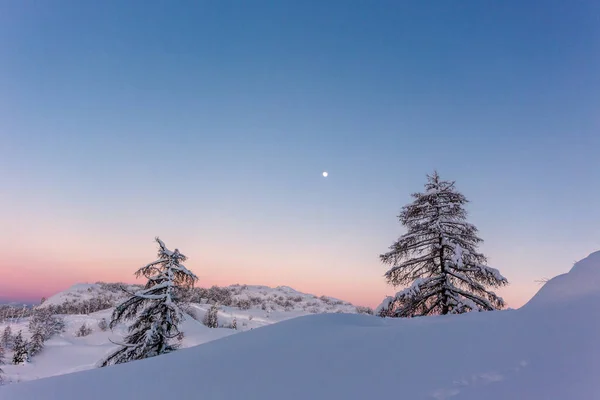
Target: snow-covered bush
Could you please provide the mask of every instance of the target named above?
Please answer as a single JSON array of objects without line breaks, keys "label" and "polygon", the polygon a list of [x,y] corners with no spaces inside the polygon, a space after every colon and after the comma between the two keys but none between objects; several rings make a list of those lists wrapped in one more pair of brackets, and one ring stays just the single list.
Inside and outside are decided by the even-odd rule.
[{"label": "snow-covered bush", "polygon": [[108,329],[108,323],[106,319],[107,318],[102,318],[98,323],[98,328],[102,331],[107,331]]},{"label": "snow-covered bush", "polygon": [[231,322],[229,326],[227,327],[231,329],[237,330],[237,319],[234,317]]},{"label": "snow-covered bush", "polygon": [[83,337],[87,336],[92,333],[93,329],[86,324],[84,322],[77,331],[76,333],[76,337]]}]

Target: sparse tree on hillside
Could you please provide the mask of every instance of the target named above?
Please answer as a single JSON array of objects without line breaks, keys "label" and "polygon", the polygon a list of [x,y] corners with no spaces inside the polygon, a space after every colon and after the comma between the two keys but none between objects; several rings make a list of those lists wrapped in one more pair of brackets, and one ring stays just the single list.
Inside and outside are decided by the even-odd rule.
[{"label": "sparse tree on hillside", "polygon": [[23,339],[21,330],[19,331],[14,340],[13,355],[13,361],[12,359],[14,365],[18,365],[28,361],[28,343]]},{"label": "sparse tree on hillside", "polygon": [[211,328],[217,328],[218,326],[218,312],[219,308],[217,304],[213,304],[205,314],[204,318],[203,319],[203,324],[208,327]]},{"label": "sparse tree on hillside", "polygon": [[1,340],[1,344],[5,349],[9,349],[12,348],[14,340],[11,327],[9,324],[4,330],[2,336]]},{"label": "sparse tree on hillside", "polygon": [[101,362],[101,366],[123,363],[155,356],[177,350],[178,344],[174,342],[179,334],[178,325],[183,318],[183,313],[179,307],[178,288],[192,287],[198,278],[182,264],[187,258],[176,249],[171,252],[160,239],[156,238],[159,248],[157,260],[139,269],[136,273],[137,277],[143,276],[149,280],[143,289],[131,294],[130,298],[118,306],[114,310],[110,324],[112,330],[119,322],[134,320],[133,324],[128,328],[128,334],[125,338],[121,348],[114,352]]},{"label": "sparse tree on hillside", "polygon": [[486,266],[486,257],[477,251],[477,247],[482,241],[477,235],[477,228],[466,221],[467,213],[463,206],[469,201],[456,190],[454,182],[442,181],[436,171],[428,179],[424,192],[412,194],[414,201],[403,208],[398,218],[407,230],[390,248],[390,252],[380,255],[382,262],[393,266],[384,274],[389,284],[396,285],[410,285],[392,297],[387,298],[377,312],[377,314],[400,317],[409,317],[439,314],[457,314],[473,311],[485,311],[499,309],[505,306],[504,300],[486,288],[507,285],[507,280],[496,269]]}]

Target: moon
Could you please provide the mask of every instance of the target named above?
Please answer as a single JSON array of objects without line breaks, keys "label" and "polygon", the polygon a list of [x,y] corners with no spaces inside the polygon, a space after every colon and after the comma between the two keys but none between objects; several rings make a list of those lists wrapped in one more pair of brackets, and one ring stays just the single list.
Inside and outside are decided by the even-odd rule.
[{"label": "moon", "polygon": [[326,171],[325,170],[322,174],[323,177],[327,177],[328,176],[328,172]]}]

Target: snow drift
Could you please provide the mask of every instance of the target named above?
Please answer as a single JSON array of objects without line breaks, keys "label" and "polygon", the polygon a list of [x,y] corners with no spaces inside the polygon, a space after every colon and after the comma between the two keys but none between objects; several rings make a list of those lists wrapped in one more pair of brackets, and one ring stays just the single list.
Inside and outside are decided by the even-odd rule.
[{"label": "snow drift", "polygon": [[599,338],[600,287],[593,284],[600,273],[600,251],[576,264],[570,272],[550,280],[526,306],[518,310],[408,319],[385,319],[364,315],[331,314],[302,317],[218,340],[163,356],[122,365],[7,386],[0,389],[1,400],[84,399],[94,400],[143,398],[147,400],[168,398],[245,399],[378,399],[382,398],[495,400],[518,399],[600,399],[600,345]]}]

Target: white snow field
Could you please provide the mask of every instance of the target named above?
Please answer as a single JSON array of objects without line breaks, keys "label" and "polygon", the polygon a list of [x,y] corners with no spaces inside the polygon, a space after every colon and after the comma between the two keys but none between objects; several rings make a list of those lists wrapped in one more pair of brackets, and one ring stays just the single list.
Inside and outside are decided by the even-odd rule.
[{"label": "white snow field", "polygon": [[600,399],[600,252],[596,252],[575,265],[570,272],[550,280],[529,303],[518,310],[408,319],[384,319],[367,315],[327,314],[301,317],[231,336],[155,358],[109,367],[0,387],[0,400],[41,400],[172,399],[251,400],[381,399],[558,400]]},{"label": "white snow field", "polygon": [[[233,293],[232,297],[238,300],[259,299],[261,304],[249,305],[249,309],[241,309],[237,307],[220,306],[218,321],[221,328],[209,329],[200,322],[211,305],[192,303],[189,311],[193,318],[188,315],[180,327],[185,336],[181,344],[184,349],[237,333],[276,323],[285,320],[313,313],[356,313],[356,307],[344,301],[325,296],[320,297],[299,292],[287,286],[272,288],[266,286],[234,285],[229,287]],[[66,327],[65,332],[54,336],[45,343],[44,350],[25,365],[2,365],[3,377],[6,383],[10,384],[97,368],[97,363],[117,347],[110,341],[119,342],[126,333],[126,327],[122,324],[113,331],[101,331],[97,324],[104,318],[109,322],[113,308],[85,315],[64,315]],[[108,296],[116,299],[117,303],[125,299],[127,295],[123,291],[112,288],[108,289],[99,284],[77,284],[64,291],[49,297],[40,307],[56,306],[69,302],[77,304],[99,296]],[[28,318],[22,318],[19,322],[0,323],[0,334],[8,324],[15,335],[21,329],[27,340],[31,335],[28,329]],[[76,338],[76,332],[84,323],[94,331],[88,336]],[[226,328],[236,318],[237,330]],[[6,362],[10,362],[13,352],[7,351]],[[264,303],[265,310],[260,306]]]}]

